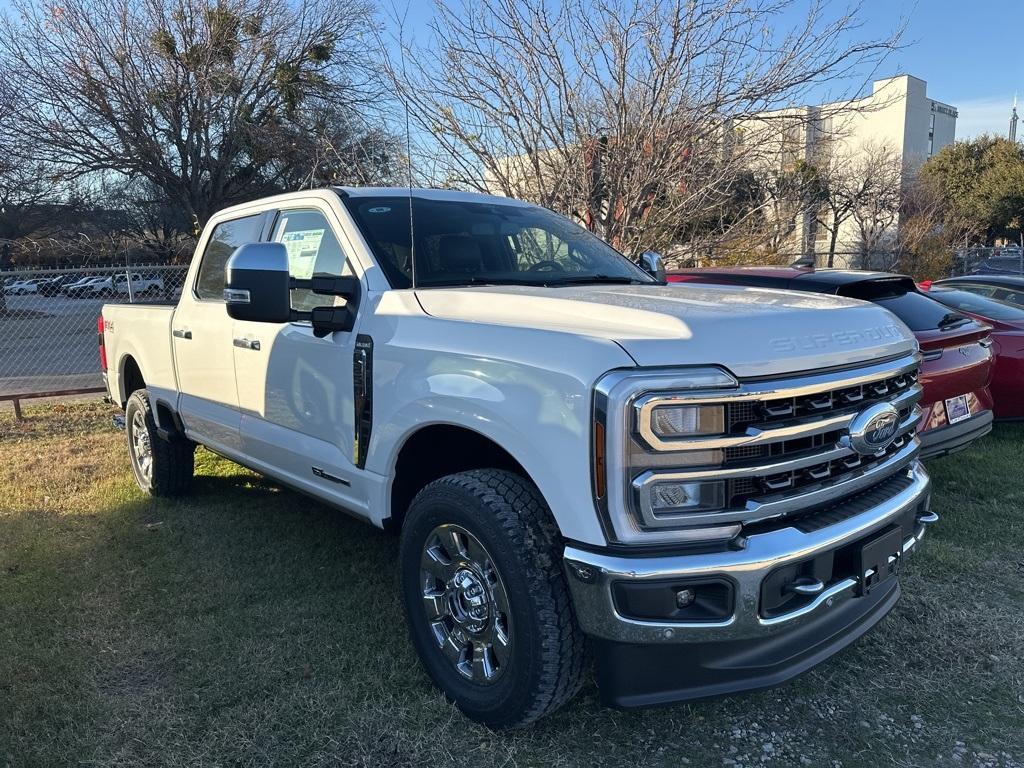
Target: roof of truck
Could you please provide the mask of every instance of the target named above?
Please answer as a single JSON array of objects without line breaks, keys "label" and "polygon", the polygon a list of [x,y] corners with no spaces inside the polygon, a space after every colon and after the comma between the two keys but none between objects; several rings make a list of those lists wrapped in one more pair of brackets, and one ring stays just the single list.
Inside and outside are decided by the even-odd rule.
[{"label": "roof of truck", "polygon": [[490,201],[496,204],[528,206],[532,204],[513,198],[482,193],[455,190],[409,187],[357,187],[339,186],[333,188],[336,192],[344,197],[414,197],[428,199],[476,202]]},{"label": "roof of truck", "polygon": [[248,201],[219,210],[213,216],[218,222],[226,217],[255,213],[270,206],[298,201],[311,198],[327,199],[340,197],[344,198],[373,197],[407,197],[411,194],[415,198],[471,202],[490,202],[494,204],[517,206],[531,206],[531,204],[512,198],[463,191],[401,187],[359,187],[335,186],[290,192]]}]

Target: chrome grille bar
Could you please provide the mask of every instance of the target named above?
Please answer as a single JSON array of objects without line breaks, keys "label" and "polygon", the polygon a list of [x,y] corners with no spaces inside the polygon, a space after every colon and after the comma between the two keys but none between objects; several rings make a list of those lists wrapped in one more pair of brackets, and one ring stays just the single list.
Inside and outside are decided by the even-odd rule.
[{"label": "chrome grille bar", "polygon": [[911,464],[916,458],[919,452],[920,441],[916,437],[882,462],[838,476],[808,489],[764,496],[748,500],[743,509],[733,509],[719,512],[699,513],[655,514],[650,506],[648,493],[638,493],[638,501],[644,524],[652,527],[690,525],[695,526],[720,525],[739,522],[746,524],[761,522],[824,504],[867,488]]},{"label": "chrome grille bar", "polygon": [[[846,428],[855,417],[859,409],[849,408],[837,414],[789,422],[780,422],[779,426],[748,427],[745,434],[730,436],[698,437],[666,440],[656,435],[650,427],[650,420],[643,417],[642,412],[638,417],[638,430],[646,442],[659,451],[708,450],[775,443],[784,440],[814,436]],[[898,411],[911,407],[920,400],[923,390],[920,385],[915,384],[896,397],[888,400]]]},{"label": "chrome grille bar", "polygon": [[[858,455],[852,448],[834,446],[834,447],[801,457],[781,461],[744,466],[695,470],[650,470],[637,477],[633,484],[635,488],[640,489],[654,482],[677,481],[716,480],[766,476],[792,471],[843,458]],[[922,413],[921,409],[915,406],[907,417],[903,419],[896,433],[897,438],[913,432]]]},{"label": "chrome grille bar", "polygon": [[[736,390],[711,392],[645,392],[632,399],[634,439],[652,454],[701,455],[703,466],[686,467],[684,461],[668,470],[653,466],[629,480],[626,491],[639,523],[647,529],[741,525],[763,522],[832,503],[869,488],[911,465],[918,456],[920,444],[914,433],[922,411],[917,404],[924,392],[916,377],[920,355],[916,354],[850,371],[835,371],[782,380],[741,382]],[[653,432],[653,408],[688,404],[725,408],[724,434],[663,438]],[[890,403],[901,418],[891,444],[874,455],[864,455],[838,441],[865,407],[878,402]],[[723,486],[724,506],[714,509],[654,508],[655,487],[661,484],[711,483]],[[715,460],[715,452],[732,449],[732,457]]]}]

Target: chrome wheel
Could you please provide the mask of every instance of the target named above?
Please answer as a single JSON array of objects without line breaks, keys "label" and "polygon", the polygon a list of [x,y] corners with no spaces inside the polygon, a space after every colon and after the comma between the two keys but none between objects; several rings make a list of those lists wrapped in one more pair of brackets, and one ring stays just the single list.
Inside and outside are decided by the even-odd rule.
[{"label": "chrome wheel", "polygon": [[146,424],[144,412],[139,409],[134,412],[130,425],[129,441],[132,461],[138,476],[148,482],[152,480],[153,457],[151,439]]},{"label": "chrome wheel", "polygon": [[480,541],[466,529],[456,525],[442,525],[435,528],[427,538],[423,548],[420,567],[422,594],[428,623],[437,646],[464,678],[475,683],[488,684],[495,682],[504,672],[510,661],[513,636],[510,607],[506,591],[494,562]]}]

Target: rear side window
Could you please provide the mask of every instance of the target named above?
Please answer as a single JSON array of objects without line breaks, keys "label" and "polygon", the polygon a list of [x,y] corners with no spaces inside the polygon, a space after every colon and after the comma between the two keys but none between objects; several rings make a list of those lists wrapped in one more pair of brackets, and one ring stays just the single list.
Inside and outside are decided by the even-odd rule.
[{"label": "rear side window", "polygon": [[246,243],[259,241],[262,214],[255,214],[246,217],[225,221],[218,224],[213,231],[203,254],[196,283],[196,295],[202,300],[223,300],[223,291],[225,287],[225,268],[227,260],[238,247]]},{"label": "rear side window", "polygon": [[840,294],[849,297],[873,302],[889,310],[913,331],[923,331],[949,327],[959,321],[968,319],[940,303],[917,291],[909,277],[889,280],[865,281],[851,284],[842,288]]}]

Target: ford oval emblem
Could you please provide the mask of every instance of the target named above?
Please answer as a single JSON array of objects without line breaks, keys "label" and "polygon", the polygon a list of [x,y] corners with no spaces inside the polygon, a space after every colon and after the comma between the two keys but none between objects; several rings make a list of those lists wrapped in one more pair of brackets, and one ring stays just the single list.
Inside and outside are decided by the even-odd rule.
[{"label": "ford oval emblem", "polygon": [[864,455],[873,455],[885,449],[895,440],[899,426],[899,413],[891,403],[877,403],[866,408],[856,415],[848,427],[848,434],[840,441],[842,445],[853,448],[857,453]]}]

